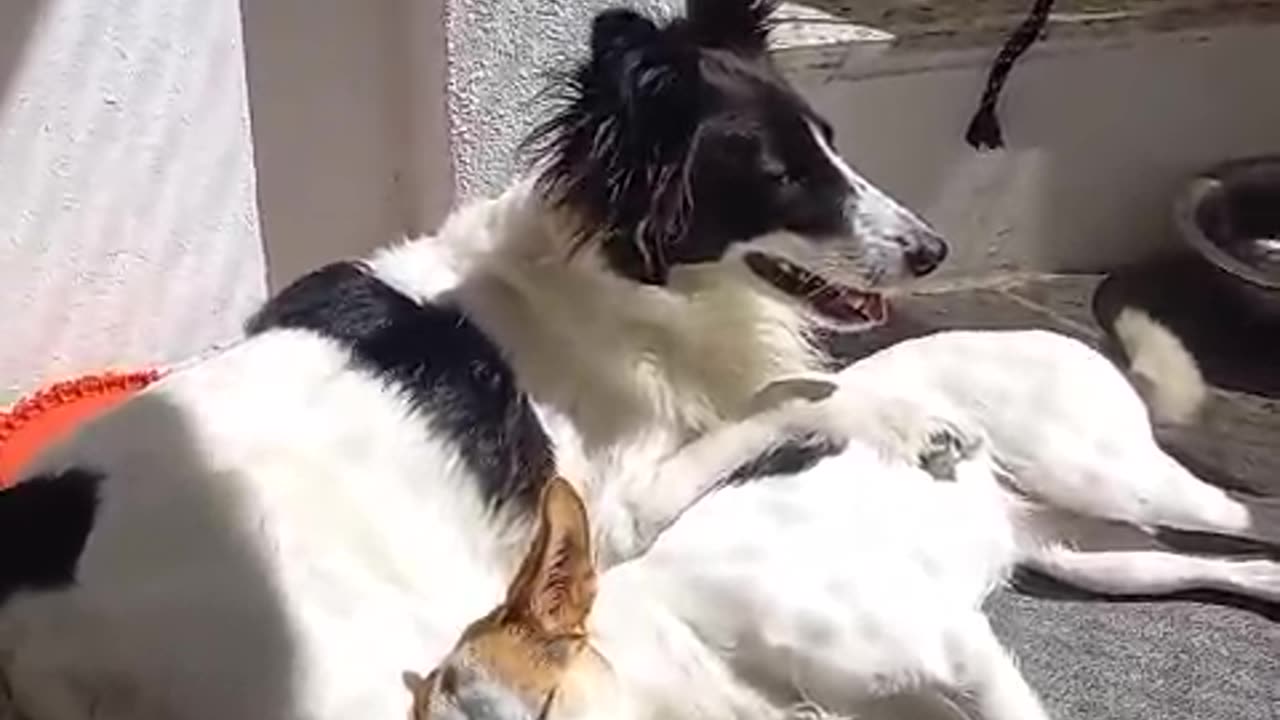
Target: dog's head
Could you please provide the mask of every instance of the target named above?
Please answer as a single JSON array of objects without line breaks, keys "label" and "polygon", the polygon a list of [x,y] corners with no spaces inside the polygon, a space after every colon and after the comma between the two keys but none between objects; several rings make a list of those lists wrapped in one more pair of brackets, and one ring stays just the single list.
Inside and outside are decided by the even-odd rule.
[{"label": "dog's head", "polygon": [[836,327],[862,326],[881,321],[885,307],[874,289],[932,272],[947,255],[947,245],[928,225],[855,172],[834,150],[831,128],[779,73],[766,52],[772,0],[688,0],[688,16],[660,25],[628,9],[607,10],[594,18],[590,57],[568,77],[563,107],[530,137],[540,159],[539,186],[546,197],[577,222],[580,243],[598,242],[611,269],[638,282],[663,285],[678,266],[705,263],[743,263],[764,287],[802,305],[812,317]]},{"label": "dog's head", "polygon": [[466,628],[454,650],[426,677],[408,671],[403,678],[414,699],[409,720],[576,720],[594,716],[613,717],[597,713],[601,687],[612,676],[605,661],[588,642],[587,622],[596,588],[587,515],[581,500],[567,481],[556,477],[546,487],[541,495],[539,524],[534,539],[500,607]]}]

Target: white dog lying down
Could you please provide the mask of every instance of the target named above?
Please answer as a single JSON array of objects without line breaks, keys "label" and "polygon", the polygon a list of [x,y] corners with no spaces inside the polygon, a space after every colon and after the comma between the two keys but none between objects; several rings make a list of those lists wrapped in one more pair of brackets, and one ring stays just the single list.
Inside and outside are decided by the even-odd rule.
[{"label": "white dog lying down", "polygon": [[[813,377],[768,391],[777,405],[743,421],[740,435],[750,439],[769,427],[824,455],[806,470],[742,482],[698,475],[698,461],[731,434],[712,434],[688,447],[687,482],[702,496],[684,512],[643,527],[634,558],[603,573],[596,588],[584,511],[569,485],[558,480],[545,492],[539,533],[501,608],[468,628],[454,651],[426,679],[407,674],[419,720],[470,718],[785,718],[808,708],[816,714],[851,715],[869,698],[918,689],[937,689],[985,719],[1024,720],[1047,716],[990,629],[980,604],[1018,562],[1101,593],[1147,593],[1209,586],[1280,602],[1280,563],[1262,559],[1201,558],[1124,544],[1079,549],[1062,519],[1122,520],[1136,528],[1160,525],[1216,532],[1280,543],[1280,503],[1235,495],[1202,483],[1155,445],[1142,401],[1115,367],[1079,342],[1047,332],[945,332],[893,346],[831,377]],[[951,451],[951,482],[939,480],[894,454],[921,444]],[[811,401],[778,401],[780,392],[809,394],[817,387],[825,397]]]}]

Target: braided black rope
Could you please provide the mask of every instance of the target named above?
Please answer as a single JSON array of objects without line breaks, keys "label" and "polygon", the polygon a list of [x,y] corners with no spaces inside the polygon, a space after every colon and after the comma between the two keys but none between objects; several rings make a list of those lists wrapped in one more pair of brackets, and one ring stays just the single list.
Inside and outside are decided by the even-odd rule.
[{"label": "braided black rope", "polygon": [[1004,146],[1004,140],[996,110],[1001,91],[1016,61],[1039,38],[1047,23],[1054,0],[1036,0],[1028,15],[1012,33],[997,56],[989,73],[987,83],[978,107],[970,123],[965,136],[967,142],[976,150],[1000,148]]}]

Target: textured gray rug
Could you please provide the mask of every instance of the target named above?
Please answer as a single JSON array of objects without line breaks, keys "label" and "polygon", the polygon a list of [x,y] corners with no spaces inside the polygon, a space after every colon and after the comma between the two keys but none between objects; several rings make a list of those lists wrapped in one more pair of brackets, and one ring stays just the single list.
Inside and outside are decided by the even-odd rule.
[{"label": "textured gray rug", "polygon": [[1280,717],[1280,623],[1250,611],[1187,601],[1112,603],[1094,599],[1050,600],[1009,592],[997,594],[988,605],[999,635],[1016,654],[1028,680],[1043,697],[1055,720],[1274,720]]}]

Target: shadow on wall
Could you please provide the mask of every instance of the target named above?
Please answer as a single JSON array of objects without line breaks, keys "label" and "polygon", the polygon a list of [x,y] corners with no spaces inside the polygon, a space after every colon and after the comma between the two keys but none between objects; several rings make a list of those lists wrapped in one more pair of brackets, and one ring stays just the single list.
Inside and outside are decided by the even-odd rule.
[{"label": "shadow on wall", "polygon": [[0,104],[7,100],[12,82],[22,63],[33,31],[44,9],[45,0],[6,0],[0,6]]},{"label": "shadow on wall", "polygon": [[271,289],[277,289],[308,270],[335,259],[358,256],[410,233],[429,231],[442,219],[453,198],[452,168],[446,125],[443,0],[277,0],[271,3],[241,0],[260,215]]},{"label": "shadow on wall", "polygon": [[[9,0],[0,6],[0,107],[7,107],[14,77],[19,71],[24,59],[32,33],[43,10],[44,0]],[[9,396],[15,393],[15,388],[0,384],[0,407],[13,399]]]}]

